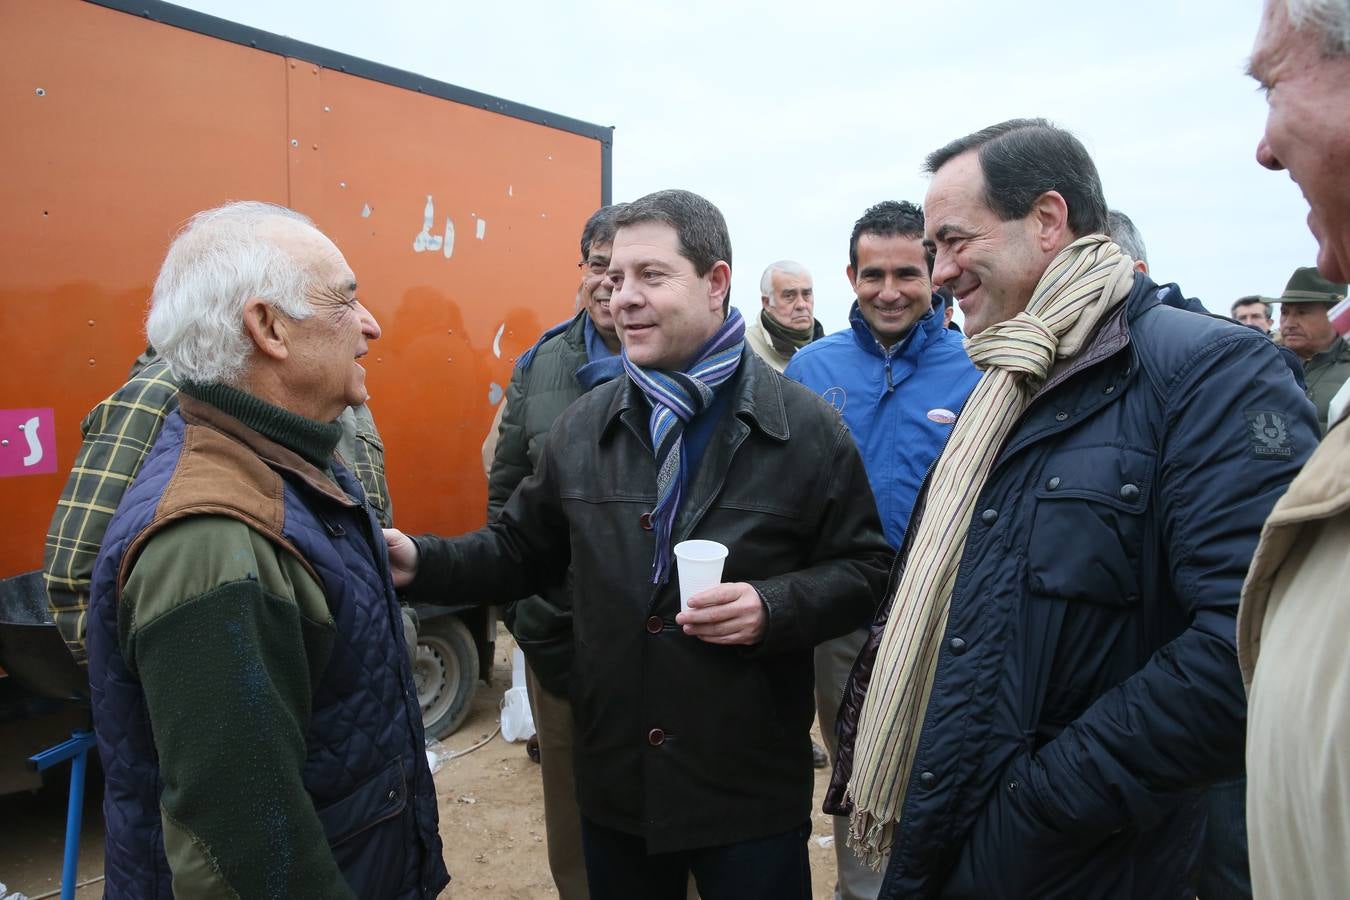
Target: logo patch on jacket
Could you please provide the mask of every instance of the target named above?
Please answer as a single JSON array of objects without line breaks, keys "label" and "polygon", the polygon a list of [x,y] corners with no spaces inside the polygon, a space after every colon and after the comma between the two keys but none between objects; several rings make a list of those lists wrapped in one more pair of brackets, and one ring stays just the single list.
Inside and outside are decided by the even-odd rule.
[{"label": "logo patch on jacket", "polygon": [[844,388],[839,386],[834,386],[826,390],[822,396],[825,401],[835,408],[836,411],[841,414],[844,410],[847,399],[847,394]]},{"label": "logo patch on jacket", "polygon": [[1243,412],[1247,419],[1253,455],[1258,458],[1287,459],[1292,456],[1293,448],[1288,432],[1285,415],[1274,411],[1254,410],[1247,410]]},{"label": "logo patch on jacket", "polygon": [[930,420],[939,424],[953,424],[956,420],[956,414],[949,410],[944,408],[935,408],[929,410],[925,416]]}]

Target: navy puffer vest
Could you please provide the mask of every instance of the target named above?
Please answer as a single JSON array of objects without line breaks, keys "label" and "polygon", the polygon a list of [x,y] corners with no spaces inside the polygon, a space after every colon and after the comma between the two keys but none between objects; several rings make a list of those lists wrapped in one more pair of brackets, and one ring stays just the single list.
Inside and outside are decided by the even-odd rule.
[{"label": "navy puffer vest", "polygon": [[[345,507],[279,469],[284,488],[284,536],[320,576],[336,630],[331,658],[314,691],[302,780],[317,810],[338,866],[358,898],[434,898],[448,881],[441,854],[434,786],[426,761],[420,712],[403,635],[400,610],[389,580],[386,548],[367,506]],[[106,898],[172,898],[171,877],[163,845],[159,801],[162,784],[143,691],[121,655],[118,633],[119,569],[130,543],[154,521],[157,505],[179,464],[186,426],[180,412],[170,414],[152,452],[109,526],[92,580],[88,633],[92,697],[100,753],[106,771]],[[362,496],[354,477],[334,464],[337,482],[350,497]]]}]

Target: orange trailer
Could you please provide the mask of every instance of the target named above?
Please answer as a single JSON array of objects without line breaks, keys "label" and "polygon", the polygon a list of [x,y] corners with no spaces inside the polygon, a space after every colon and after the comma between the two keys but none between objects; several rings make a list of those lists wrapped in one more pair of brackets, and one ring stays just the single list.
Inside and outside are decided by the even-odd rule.
[{"label": "orange trailer", "polygon": [[[479,452],[517,355],[572,310],[578,235],[587,215],[610,198],[612,131],[153,0],[8,0],[0,6],[0,232],[0,328],[6,336],[7,356],[0,410],[0,578],[40,568],[46,527],[80,442],[79,422],[91,407],[119,386],[144,342],[142,323],[154,277],[172,234],[191,214],[234,198],[282,203],[309,215],[339,245],[358,276],[363,301],[384,328],[367,361],[370,405],[383,436],[396,521],[404,530],[458,533],[483,524],[487,496]],[[466,616],[481,652],[491,637],[491,620]],[[474,664],[490,671],[490,651]]]}]

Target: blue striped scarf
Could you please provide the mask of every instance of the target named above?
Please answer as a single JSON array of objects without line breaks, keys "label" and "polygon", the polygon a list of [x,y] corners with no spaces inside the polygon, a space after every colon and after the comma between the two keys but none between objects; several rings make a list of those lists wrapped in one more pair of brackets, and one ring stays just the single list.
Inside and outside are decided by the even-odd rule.
[{"label": "blue striped scarf", "polygon": [[671,535],[688,476],[683,434],[687,424],[712,403],[717,389],[737,372],[744,344],[744,321],[738,310],[732,308],[725,322],[697,353],[685,371],[679,372],[642,368],[631,362],[625,350],[621,358],[627,374],[648,399],[652,408],[649,426],[657,469],[657,503],[650,516],[656,539],[652,584],[664,584],[669,578],[672,556]]}]

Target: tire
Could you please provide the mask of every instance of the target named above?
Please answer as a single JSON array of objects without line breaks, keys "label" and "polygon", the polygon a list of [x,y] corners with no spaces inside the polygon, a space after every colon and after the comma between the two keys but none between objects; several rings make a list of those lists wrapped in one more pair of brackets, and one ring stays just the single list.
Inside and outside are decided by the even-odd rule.
[{"label": "tire", "polygon": [[467,627],[455,615],[445,615],[421,623],[413,666],[414,680],[422,713],[424,730],[429,739],[442,739],[459,729],[468,715],[475,690],[479,665],[476,645]]}]

